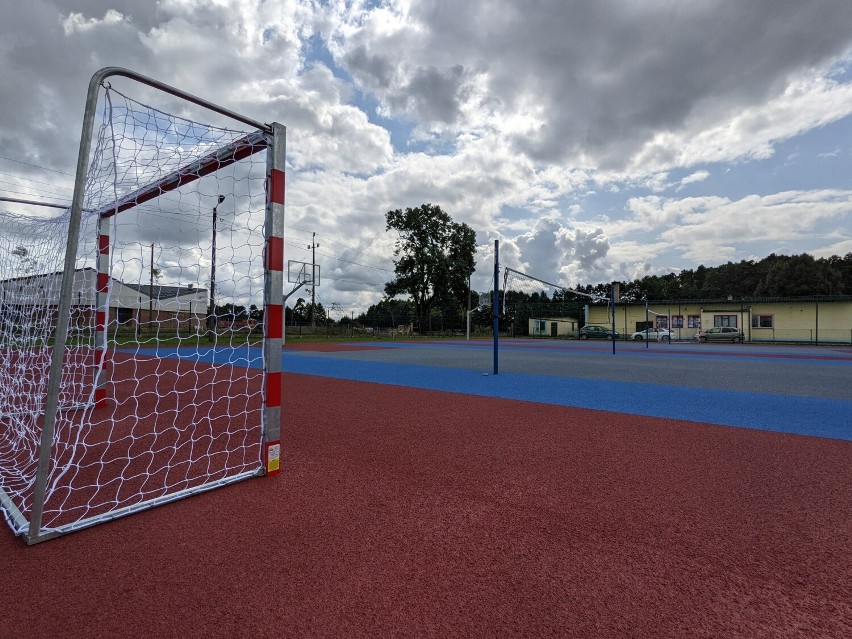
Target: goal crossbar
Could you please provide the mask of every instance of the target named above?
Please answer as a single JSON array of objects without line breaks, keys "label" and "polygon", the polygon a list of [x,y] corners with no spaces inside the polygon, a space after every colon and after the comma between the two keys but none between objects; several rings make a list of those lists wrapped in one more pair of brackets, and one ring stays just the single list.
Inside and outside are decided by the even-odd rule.
[{"label": "goal crossbar", "polygon": [[96,216],[107,218],[137,206],[194,181],[264,150],[268,147],[267,134],[261,130],[247,135],[168,174],[158,180],[120,198],[114,202],[95,211]]}]

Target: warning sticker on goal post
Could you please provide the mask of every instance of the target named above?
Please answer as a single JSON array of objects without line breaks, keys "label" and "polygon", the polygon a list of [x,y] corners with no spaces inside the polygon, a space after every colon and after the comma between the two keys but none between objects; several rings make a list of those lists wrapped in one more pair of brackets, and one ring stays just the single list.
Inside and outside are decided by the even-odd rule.
[{"label": "warning sticker on goal post", "polygon": [[266,445],[266,474],[271,475],[280,471],[280,461],[281,447],[279,442],[268,442]]}]

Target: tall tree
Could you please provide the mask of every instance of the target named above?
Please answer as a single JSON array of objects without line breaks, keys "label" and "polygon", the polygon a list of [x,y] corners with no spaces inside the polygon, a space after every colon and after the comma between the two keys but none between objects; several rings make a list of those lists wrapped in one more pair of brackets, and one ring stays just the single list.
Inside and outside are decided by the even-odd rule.
[{"label": "tall tree", "polygon": [[810,254],[802,254],[790,257],[782,261],[776,261],[770,268],[763,283],[765,295],[785,297],[803,296],[829,293],[829,286],[823,269]]},{"label": "tall tree", "polygon": [[394,248],[396,278],[385,285],[385,293],[389,299],[399,295],[410,295],[421,330],[427,329],[425,324],[434,306],[465,306],[469,276],[474,272],[475,232],[466,224],[454,222],[439,206],[426,203],[419,207],[393,210],[386,213],[387,231],[395,230],[399,236]]},{"label": "tall tree", "polygon": [[371,305],[368,309],[366,313],[362,313],[357,317],[358,321],[368,326],[391,327],[410,323],[412,319],[412,310],[411,303],[406,300],[383,299],[377,304]]},{"label": "tall tree", "polygon": [[326,310],[321,303],[317,303],[315,306],[308,302],[303,298],[298,298],[296,303],[293,308],[291,314],[294,321],[304,325],[310,325],[312,310],[318,324],[326,322]]},{"label": "tall tree", "polygon": [[843,258],[835,254],[828,258],[821,258],[818,262],[824,270],[829,288],[828,294],[852,294],[852,253],[847,253]]}]

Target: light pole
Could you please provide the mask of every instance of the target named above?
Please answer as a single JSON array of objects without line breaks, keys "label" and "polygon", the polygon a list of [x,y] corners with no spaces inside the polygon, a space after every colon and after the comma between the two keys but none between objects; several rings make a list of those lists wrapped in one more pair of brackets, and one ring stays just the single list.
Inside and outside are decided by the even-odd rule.
[{"label": "light pole", "polygon": [[216,257],[217,221],[217,211],[218,207],[225,199],[225,195],[219,195],[217,204],[213,207],[212,214],[212,248],[211,271],[210,292],[208,314],[208,330],[212,332],[210,336],[212,339],[215,335],[216,324],[215,319],[215,279]]},{"label": "light pole", "polygon": [[312,251],[312,265],[311,288],[311,308],[310,310],[312,335],[315,329],[315,315],[316,311],[315,300],[315,289],[316,267],[316,256],[315,249],[320,246],[315,242],[316,233],[312,232],[312,242],[309,247]]}]

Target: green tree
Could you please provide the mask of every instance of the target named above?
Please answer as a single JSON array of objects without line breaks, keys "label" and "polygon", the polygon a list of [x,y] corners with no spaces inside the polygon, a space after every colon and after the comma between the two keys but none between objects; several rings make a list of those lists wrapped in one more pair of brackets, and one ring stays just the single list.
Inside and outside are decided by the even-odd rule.
[{"label": "green tree", "polygon": [[406,325],[412,321],[413,317],[413,309],[410,301],[406,300],[383,299],[377,304],[371,305],[368,309],[366,313],[361,313],[357,319],[361,323],[367,326],[389,327],[394,328],[400,325]]},{"label": "green tree", "polygon": [[803,254],[788,258],[782,261],[777,261],[770,267],[763,284],[764,295],[786,297],[804,296],[829,293],[829,284],[824,270],[810,254]]},{"label": "green tree", "polygon": [[23,275],[27,275],[35,271],[38,265],[37,261],[31,256],[29,251],[26,247],[18,245],[11,253],[19,259],[19,263],[17,269],[18,274]]},{"label": "green tree", "polygon": [[[826,258],[815,259],[809,254],[786,256],[773,253],[758,261],[744,260],[737,263],[729,262],[716,267],[699,266],[694,270],[686,269],[677,274],[649,275],[628,283],[622,283],[621,300],[634,302],[644,299],[659,301],[666,300],[743,298],[754,297],[787,297],[817,295],[852,295],[852,252],[842,257],[836,255]],[[607,284],[581,286],[577,290],[609,296]]]},{"label": "green tree", "polygon": [[298,298],[290,314],[293,320],[298,323],[303,325],[307,325],[311,323],[312,310],[316,319],[316,323],[324,323],[327,318],[326,310],[320,302],[313,306],[303,298]]},{"label": "green tree", "polygon": [[828,258],[821,258],[818,262],[824,270],[829,288],[828,294],[852,294],[852,253],[847,253],[843,258],[835,254]]},{"label": "green tree", "polygon": [[388,211],[386,215],[387,224],[386,231],[395,230],[399,237],[394,248],[396,278],[385,285],[385,293],[389,299],[401,295],[409,295],[421,330],[426,329],[433,307],[451,307],[466,308],[467,292],[469,277],[474,271],[474,256],[476,248],[475,231],[465,224],[455,222],[438,205],[424,204],[419,207]]}]

